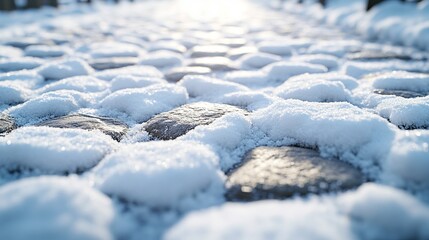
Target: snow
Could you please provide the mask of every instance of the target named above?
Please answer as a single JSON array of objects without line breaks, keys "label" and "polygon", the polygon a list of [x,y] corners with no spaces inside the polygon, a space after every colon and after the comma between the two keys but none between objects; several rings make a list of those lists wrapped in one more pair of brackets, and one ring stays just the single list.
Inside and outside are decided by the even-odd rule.
[{"label": "snow", "polygon": [[25,82],[29,82],[31,81],[35,84],[42,82],[44,80],[43,76],[39,75],[37,72],[28,70],[19,70],[21,71],[16,71],[5,73],[0,73],[0,81],[11,80],[11,81],[24,80]]},{"label": "snow", "polygon": [[354,193],[348,193],[340,198],[340,206],[348,218],[355,219],[354,224],[357,228],[361,238],[368,239],[388,238],[391,239],[425,239],[429,237],[429,232],[425,226],[429,220],[429,208],[417,200],[407,193],[403,191],[385,186],[370,183],[362,186]]},{"label": "snow", "polygon": [[17,84],[12,81],[13,82],[2,81],[4,82],[0,82],[0,105],[7,104],[7,105],[11,105],[24,102],[25,101],[30,97],[31,93],[29,90]]},{"label": "snow", "polygon": [[122,57],[138,57],[143,50],[136,46],[132,44],[123,43],[117,42],[99,42],[81,46],[77,51],[88,54],[93,58],[101,58]]},{"label": "snow", "polygon": [[429,220],[429,208],[404,191],[372,183],[362,185],[357,191],[327,198],[312,198],[308,200],[297,199],[288,201],[277,201],[273,200],[250,203],[227,203],[221,206],[191,213],[166,233],[164,239],[168,240],[183,239],[306,239],[377,239],[386,237],[390,239],[426,239],[429,233],[425,227]]},{"label": "snow", "polygon": [[113,150],[115,143],[109,136],[97,131],[89,131],[77,129],[61,129],[45,127],[22,127],[9,134],[5,137],[0,139],[0,155],[2,156],[0,163],[3,167],[13,168],[36,169],[46,172],[59,173],[81,171],[92,167],[98,163],[106,154]]},{"label": "snow", "polygon": [[3,58],[12,58],[21,57],[23,54],[22,50],[19,49],[14,47],[6,46],[0,46],[0,59]]},{"label": "snow", "polygon": [[267,83],[268,79],[267,78],[266,73],[265,73],[261,71],[231,71],[233,72],[229,72],[225,75],[225,79],[229,81],[245,85],[246,86],[257,85],[261,85]]},{"label": "snow", "polygon": [[148,77],[161,78],[164,76],[163,75],[159,70],[154,67],[150,66],[130,66],[121,68],[114,69],[110,69],[97,72],[93,75],[96,77],[103,80],[110,81],[116,77],[123,75],[130,75],[138,77]]},{"label": "snow", "polygon": [[14,58],[0,59],[0,71],[8,72],[21,70],[24,69],[32,69],[38,67],[43,64],[43,60],[39,59],[40,58],[26,57],[22,57],[18,58]]},{"label": "snow", "polygon": [[146,77],[130,75],[121,75],[117,77],[116,77],[111,81],[111,85],[110,90],[113,92],[123,89],[132,88],[141,88],[146,87],[150,85],[156,84],[167,83],[167,81],[161,78],[150,77]]},{"label": "snow", "polygon": [[115,213],[110,199],[88,186],[82,181],[75,178],[57,177],[38,177],[17,181],[6,185],[0,188],[0,197],[2,200],[0,204],[0,239],[65,239],[69,240],[76,239],[88,240],[103,239],[113,239],[110,229]]},{"label": "snow", "polygon": [[258,50],[261,52],[272,54],[274,54],[282,56],[286,56],[291,55],[293,50],[291,46],[286,42],[280,41],[265,41],[258,44]]},{"label": "snow", "polygon": [[[181,140],[186,140],[198,142],[214,147],[221,152],[228,150],[230,151],[236,149],[240,145],[242,140],[246,138],[251,132],[251,122],[249,118],[239,113],[231,113],[225,115],[208,125],[201,125],[197,127],[178,139]],[[226,170],[231,168],[236,162],[232,159],[223,157],[220,160],[221,169]]]},{"label": "snow", "polygon": [[331,55],[319,54],[309,54],[307,55],[297,55],[290,58],[291,61],[305,62],[307,63],[323,65],[329,69],[334,69],[338,67],[339,63],[339,59],[336,57]]},{"label": "snow", "polygon": [[329,81],[321,79],[313,79],[304,81],[294,80],[289,80],[284,83],[276,89],[275,93],[276,95],[285,99],[297,99],[305,101],[322,102],[348,101],[351,98],[350,93],[345,87],[343,83],[338,81]]},{"label": "snow", "polygon": [[166,50],[179,53],[183,53],[187,51],[186,47],[181,44],[174,41],[157,41],[149,46],[149,51],[151,52],[163,50]]},{"label": "snow", "polygon": [[429,92],[429,74],[422,74],[403,71],[392,71],[394,72],[389,72],[372,76],[368,78],[372,83],[373,88],[377,89],[396,90],[402,90],[418,92],[426,93]]},{"label": "snow", "polygon": [[345,63],[342,68],[342,71],[346,74],[356,78],[361,78],[368,74],[375,73],[382,73],[392,71],[424,71],[429,69],[429,65],[423,61],[418,62],[397,60],[393,60],[389,61],[365,62],[356,62],[350,61]]},{"label": "snow", "polygon": [[329,70],[324,66],[316,64],[305,63],[295,62],[283,61],[268,65],[261,70],[266,72],[269,79],[273,81],[284,82],[289,78],[296,75],[307,73],[323,73]]},{"label": "snow", "polygon": [[195,142],[177,141],[167,141],[165,142],[155,142],[131,144],[108,156],[93,170],[96,186],[104,193],[120,197],[130,202],[144,203],[149,206],[158,208],[167,207],[185,210],[195,208],[199,206],[221,202],[223,198],[223,175],[217,168],[219,158],[208,148]]},{"label": "snow", "polygon": [[264,93],[256,91],[247,91],[245,92],[234,92],[226,94],[224,96],[219,98],[218,100],[223,103],[237,106],[252,111],[262,108],[266,107],[272,103],[276,98]]},{"label": "snow", "polygon": [[64,60],[61,60],[54,62],[47,63],[38,68],[38,73],[46,79],[58,80],[70,77],[84,75],[90,75],[94,70],[84,61],[80,59],[68,59]]},{"label": "snow", "polygon": [[[386,1],[365,13],[366,0],[330,0],[325,9],[311,1],[281,1],[251,0],[214,0],[138,1],[109,4],[94,0],[91,6],[71,0],[64,0],[62,7],[0,13],[0,129],[9,131],[9,121],[16,123],[16,131],[0,133],[0,220],[0,239],[202,239],[429,239],[428,225],[429,181],[428,175],[429,107],[428,0],[417,3]],[[322,157],[339,159],[356,167],[370,183],[348,191],[249,203],[230,203],[225,200],[227,174],[240,164],[247,152],[258,146],[278,147],[290,145],[311,148],[319,152]],[[245,110],[226,114],[210,124],[198,126],[173,141],[153,140],[144,128],[145,122],[156,115],[187,104],[201,102],[231,104]],[[48,119],[69,114],[88,114],[120,121],[128,125],[127,133],[119,143],[101,132],[76,129],[60,129],[35,126]],[[177,83],[168,83],[164,75],[193,65],[206,65],[213,70],[203,76],[187,76]]]},{"label": "snow", "polygon": [[60,90],[72,90],[82,92],[98,92],[103,91],[109,88],[109,84],[104,81],[91,76],[77,76],[63,79],[52,83],[48,84],[39,90],[43,93]]},{"label": "snow", "polygon": [[34,45],[27,47],[24,52],[25,56],[36,57],[41,58],[56,57],[60,57],[67,54],[71,52],[70,48],[59,46],[55,46],[37,45]]},{"label": "snow", "polygon": [[277,62],[282,60],[283,59],[279,56],[273,54],[265,53],[251,53],[244,55],[237,60],[237,62],[239,62],[242,67],[252,68],[256,68],[258,69],[272,63]]},{"label": "snow", "polygon": [[182,65],[183,61],[183,57],[179,54],[174,52],[163,50],[158,50],[160,51],[151,52],[141,59],[140,64],[145,65],[150,65],[159,68],[178,66]]},{"label": "snow", "polygon": [[308,53],[311,54],[325,54],[332,55],[338,57],[342,57],[347,54],[346,53],[350,52],[354,52],[360,49],[361,47],[361,42],[353,40],[345,40],[341,41],[337,41],[333,42],[328,41],[322,42],[315,44],[310,47],[309,46]]},{"label": "snow", "polygon": [[429,97],[425,97],[410,99],[406,99],[399,97],[382,100],[375,109],[381,116],[387,119],[395,125],[407,128],[429,128]]},{"label": "snow", "polygon": [[186,103],[188,99],[188,94],[185,88],[171,84],[156,84],[144,88],[128,89],[119,90],[111,94],[102,100],[100,104],[103,108],[121,113],[124,113],[130,116],[135,122],[142,122],[147,120],[154,115],[162,112],[167,111]]},{"label": "snow", "polygon": [[[188,75],[181,79],[178,84],[186,88],[188,92],[190,97],[205,99],[209,99],[221,95],[234,92],[247,91],[247,87],[236,83],[233,83],[214,78],[203,76],[192,75]],[[206,90],[211,89],[208,91]]]},{"label": "snow", "polygon": [[416,130],[414,131],[405,131],[397,135],[393,146],[387,158],[386,167],[386,175],[392,177],[401,179],[407,181],[416,182],[425,186],[429,186],[429,179],[426,171],[429,165],[428,156],[429,158],[429,135],[428,131],[420,130]]},{"label": "snow", "polygon": [[330,73],[312,74],[303,74],[292,77],[287,81],[299,81],[303,82],[322,79],[327,81],[340,82],[349,90],[352,90],[356,88],[359,84],[356,79],[350,76],[336,72],[328,72]]},{"label": "snow", "polygon": [[50,117],[61,116],[65,115],[71,112],[79,110],[80,108],[88,106],[91,102],[91,98],[86,94],[71,90],[58,90],[60,91],[47,92],[24,103],[8,109],[8,113],[12,116],[16,118],[16,121],[22,125],[36,121],[38,119]]},{"label": "snow", "polygon": [[[253,123],[260,129],[268,134],[271,139],[278,140],[292,138],[302,144],[317,147],[324,153],[330,155],[339,155],[356,154],[362,159],[375,161],[385,156],[388,146],[383,145],[389,143],[394,135],[394,129],[388,123],[380,117],[347,103],[315,103],[291,99],[278,101],[267,107],[254,112],[252,119]],[[363,160],[355,163],[362,164]]]}]

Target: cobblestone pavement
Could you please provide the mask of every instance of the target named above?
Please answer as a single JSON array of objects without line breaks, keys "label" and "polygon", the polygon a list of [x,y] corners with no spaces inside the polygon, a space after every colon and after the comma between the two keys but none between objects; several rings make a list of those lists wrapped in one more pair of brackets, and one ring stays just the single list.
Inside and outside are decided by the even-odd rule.
[{"label": "cobblestone pavement", "polygon": [[[429,65],[425,53],[415,49],[368,41],[360,36],[294,13],[292,9],[274,9],[258,1],[177,1],[145,1],[133,4],[82,6],[66,6],[57,11],[50,9],[9,14],[10,24],[3,23],[0,32],[0,220],[0,239],[25,239],[31,237],[66,239],[160,239],[269,239],[362,238],[398,236],[402,239],[424,239],[429,236],[420,221],[429,221],[428,134],[429,119]],[[395,228],[396,221],[373,217],[386,215],[392,205],[411,223],[402,228]],[[313,226],[330,221],[323,229],[335,229],[334,233]],[[417,216],[410,212],[409,204],[423,213]],[[265,199],[278,199],[274,201],[251,202]],[[369,229],[371,236],[358,229]]]}]

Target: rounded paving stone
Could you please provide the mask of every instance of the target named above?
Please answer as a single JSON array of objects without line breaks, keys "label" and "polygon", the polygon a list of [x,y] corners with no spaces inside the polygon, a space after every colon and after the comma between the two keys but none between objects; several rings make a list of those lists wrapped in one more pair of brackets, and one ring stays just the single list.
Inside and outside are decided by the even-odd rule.
[{"label": "rounded paving stone", "polygon": [[407,55],[393,53],[377,51],[360,51],[362,52],[352,53],[347,55],[347,58],[351,60],[360,60],[358,61],[367,60],[384,60],[391,59],[408,60],[412,60],[412,57],[411,57]]},{"label": "rounded paving stone", "polygon": [[189,65],[190,66],[205,67],[209,68],[213,71],[228,71],[237,70],[237,69],[233,64],[233,62],[229,59],[225,57],[204,57],[202,58],[197,58],[192,61]]},{"label": "rounded paving stone", "polygon": [[13,119],[8,116],[4,114],[0,114],[0,137],[5,135],[13,130],[17,128],[17,126],[13,120]]},{"label": "rounded paving stone", "polygon": [[315,194],[333,191],[347,190],[355,188],[365,182],[362,173],[347,163],[338,160],[330,159],[325,159],[319,156],[319,153],[314,150],[296,147],[257,147],[249,152],[245,157],[243,165],[230,174],[227,183],[227,191],[226,196],[229,201],[250,201],[266,199],[282,199],[297,195]]},{"label": "rounded paving stone", "polygon": [[190,57],[193,58],[206,57],[225,56],[229,50],[230,49],[226,46],[222,45],[198,45],[200,46],[195,46],[191,51]]},{"label": "rounded paving stone", "polygon": [[127,126],[124,124],[114,119],[101,117],[82,114],[74,114],[72,115],[64,116],[49,120],[39,124],[41,126],[45,126],[57,128],[77,128],[87,130],[99,130],[107,135],[111,136],[111,138],[119,142],[127,130]]},{"label": "rounded paving stone", "polygon": [[118,68],[126,67],[128,66],[135,65],[139,62],[138,58],[132,57],[120,57],[122,58],[116,57],[118,58],[103,58],[93,59],[88,62],[90,66],[97,70],[102,70]]},{"label": "rounded paving stone", "polygon": [[394,90],[376,89],[378,90],[374,90],[374,93],[382,95],[393,95],[405,98],[409,98],[424,97],[425,95],[423,94],[410,91],[400,90]]},{"label": "rounded paving stone", "polygon": [[235,112],[247,113],[244,110],[230,105],[209,103],[203,102],[199,102],[197,103],[188,104],[172,110],[155,116],[146,123],[144,129],[153,137],[164,140],[174,139],[185,134],[189,131],[200,125],[208,125],[225,114]]},{"label": "rounded paving stone", "polygon": [[177,67],[170,70],[165,76],[166,80],[170,82],[177,82],[187,75],[206,75],[211,73],[211,69],[207,67],[201,67],[191,66],[189,67]]}]

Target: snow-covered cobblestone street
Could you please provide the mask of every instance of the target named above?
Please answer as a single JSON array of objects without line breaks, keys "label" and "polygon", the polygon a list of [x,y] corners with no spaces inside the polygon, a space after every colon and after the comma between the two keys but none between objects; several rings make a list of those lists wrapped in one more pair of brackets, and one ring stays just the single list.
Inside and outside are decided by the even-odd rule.
[{"label": "snow-covered cobblestone street", "polygon": [[300,5],[288,2],[255,0],[167,0],[114,4],[96,2],[92,5],[67,4],[58,9],[44,8],[39,10],[0,12],[0,239],[168,239],[429,239],[429,0],[416,4],[391,2],[377,6],[366,14],[363,0],[335,1],[325,9],[316,4]]}]

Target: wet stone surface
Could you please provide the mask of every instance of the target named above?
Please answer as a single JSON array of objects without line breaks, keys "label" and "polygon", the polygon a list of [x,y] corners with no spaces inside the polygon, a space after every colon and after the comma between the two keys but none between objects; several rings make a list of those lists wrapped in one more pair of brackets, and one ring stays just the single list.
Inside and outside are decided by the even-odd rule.
[{"label": "wet stone surface", "polygon": [[93,59],[89,61],[90,66],[97,70],[102,70],[118,68],[125,67],[137,64],[139,60],[137,59],[139,58],[129,57],[125,57],[121,58],[107,58]]},{"label": "wet stone surface", "polygon": [[198,46],[195,46],[192,50],[190,56],[192,58],[206,57],[225,56],[229,50],[229,48],[223,45],[202,45]]},{"label": "wet stone surface", "polygon": [[422,97],[427,96],[424,94],[410,91],[400,90],[392,90],[376,89],[378,90],[374,90],[374,93],[382,95],[393,95],[405,98],[411,98]]},{"label": "wet stone surface", "polygon": [[8,116],[4,114],[0,114],[0,137],[4,136],[8,133],[17,128],[17,126],[11,117]]},{"label": "wet stone surface", "polygon": [[230,59],[223,57],[204,57],[202,58],[197,58],[192,61],[189,65],[190,66],[206,67],[211,69],[213,71],[226,71],[237,70],[233,63]]},{"label": "wet stone surface", "polygon": [[381,60],[390,59],[409,60],[413,60],[410,56],[402,54],[398,54],[394,53],[377,51],[361,51],[363,52],[359,52],[348,54],[347,57],[348,59],[353,60]]},{"label": "wet stone surface", "polygon": [[188,67],[177,67],[170,70],[165,76],[166,80],[170,82],[177,82],[187,75],[206,75],[211,73],[211,69],[206,67],[202,67],[190,66]]},{"label": "wet stone surface", "polygon": [[127,126],[124,124],[114,119],[95,116],[83,114],[75,114],[71,115],[60,117],[43,122],[38,125],[58,128],[77,128],[87,130],[99,130],[104,133],[112,137],[115,141],[120,141],[127,130]]},{"label": "wet stone surface", "polygon": [[362,173],[347,163],[337,160],[321,158],[315,150],[296,147],[257,147],[249,152],[245,157],[243,164],[229,175],[227,186],[226,198],[230,201],[252,201],[266,199],[282,199],[298,195],[316,194],[333,191],[341,191],[356,188],[364,182]]},{"label": "wet stone surface", "polygon": [[167,140],[174,139],[185,134],[189,131],[200,125],[208,125],[225,114],[235,112],[247,113],[246,111],[230,105],[209,103],[203,102],[188,104],[164,113],[155,116],[146,123],[144,128],[152,137],[163,140]]}]

